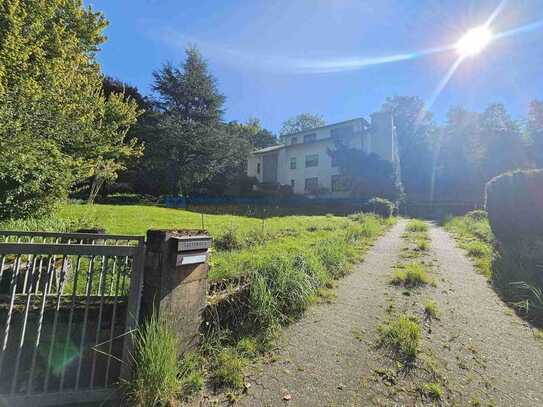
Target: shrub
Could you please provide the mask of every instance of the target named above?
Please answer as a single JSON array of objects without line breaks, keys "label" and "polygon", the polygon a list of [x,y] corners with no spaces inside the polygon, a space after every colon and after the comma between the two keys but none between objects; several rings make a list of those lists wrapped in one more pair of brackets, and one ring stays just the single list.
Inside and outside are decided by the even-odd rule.
[{"label": "shrub", "polygon": [[157,198],[151,195],[144,195],[133,193],[114,193],[116,194],[111,194],[104,197],[97,198],[96,202],[101,204],[122,205],[136,204],[155,203],[157,200]]},{"label": "shrub", "polygon": [[393,215],[395,208],[395,204],[388,200],[383,198],[375,197],[376,198],[371,198],[368,202],[367,206],[367,210],[385,218],[391,217]]},{"label": "shrub", "polygon": [[218,250],[230,251],[231,250],[238,250],[244,247],[243,246],[242,242],[237,233],[233,229],[229,229],[220,236],[213,241],[214,247]]},{"label": "shrub", "polygon": [[412,360],[416,358],[420,340],[421,330],[418,319],[404,314],[401,314],[392,320],[378,327],[379,339],[380,346],[385,346],[391,348],[399,355],[401,359]]},{"label": "shrub", "polygon": [[53,143],[44,140],[40,140],[34,135],[27,141],[19,141],[16,137],[8,136],[3,132],[2,123],[0,123],[0,147],[3,157],[0,161],[0,220],[43,215],[52,209],[56,203],[67,197],[68,191],[73,180],[68,159],[57,148]]},{"label": "shrub", "polygon": [[135,334],[134,370],[132,378],[125,385],[125,393],[132,405],[143,407],[161,405],[171,401],[178,395],[180,388],[180,381],[178,377],[178,353],[179,345],[177,336],[172,327],[172,322],[153,315],[145,324],[143,328]]},{"label": "shrub", "polygon": [[399,285],[409,288],[417,287],[429,284],[433,284],[434,282],[431,276],[427,272],[425,266],[420,263],[411,263],[406,265],[401,269],[395,271],[393,279],[391,280],[392,284]]},{"label": "shrub", "polygon": [[504,243],[513,242],[518,239],[533,236],[543,236],[543,170],[520,170],[503,174],[494,178],[487,183],[485,193],[485,204],[492,230],[498,239]]}]

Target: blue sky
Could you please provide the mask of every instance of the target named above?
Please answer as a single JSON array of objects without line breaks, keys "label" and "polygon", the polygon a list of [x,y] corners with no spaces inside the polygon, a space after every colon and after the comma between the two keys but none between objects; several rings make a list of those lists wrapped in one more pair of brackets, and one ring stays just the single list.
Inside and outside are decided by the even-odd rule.
[{"label": "blue sky", "polygon": [[[460,105],[479,111],[492,102],[504,103],[516,118],[525,114],[530,100],[543,97],[543,0],[381,0],[377,1],[341,0],[86,0],[85,4],[103,12],[110,23],[106,32],[108,39],[97,56],[104,72],[139,87],[145,94],[149,94],[153,74],[165,61],[182,62],[186,45],[193,44],[200,48],[217,80],[220,91],[227,97],[225,119],[244,121],[251,117],[258,117],[266,128],[276,132],[285,119],[301,112],[319,113],[330,123],[369,114],[378,109],[388,95],[416,95],[431,103],[437,86],[458,57],[454,50],[419,55],[421,51],[449,46],[471,27],[483,24],[502,2],[502,9],[490,25],[493,32],[508,32],[519,27],[526,27],[517,33],[496,40],[481,54],[463,61],[451,79],[429,109],[442,121],[449,106]],[[391,55],[398,61],[384,63]]]}]

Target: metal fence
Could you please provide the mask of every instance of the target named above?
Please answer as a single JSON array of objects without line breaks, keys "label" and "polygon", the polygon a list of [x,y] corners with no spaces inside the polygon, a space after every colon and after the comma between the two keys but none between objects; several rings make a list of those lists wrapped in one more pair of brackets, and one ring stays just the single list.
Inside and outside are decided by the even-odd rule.
[{"label": "metal fence", "polygon": [[54,405],[62,403],[86,402],[114,397],[116,386],[121,376],[129,373],[130,332],[135,328],[139,312],[143,275],[144,237],[75,233],[20,232],[0,231],[0,400],[10,406],[25,405]]}]

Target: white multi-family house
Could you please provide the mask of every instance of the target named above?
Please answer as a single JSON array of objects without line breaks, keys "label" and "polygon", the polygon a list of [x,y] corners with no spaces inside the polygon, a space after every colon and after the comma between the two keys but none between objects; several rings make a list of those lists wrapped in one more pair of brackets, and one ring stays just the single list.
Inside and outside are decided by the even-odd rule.
[{"label": "white multi-family house", "polygon": [[395,162],[397,156],[395,130],[392,114],[379,112],[371,115],[371,123],[368,131],[365,119],[358,118],[313,129],[287,135],[281,137],[281,144],[265,148],[252,152],[248,160],[247,174],[251,177],[256,177],[260,184],[290,185],[295,194],[312,194],[320,190],[327,195],[341,197],[348,194],[344,177],[327,151],[334,149],[336,139],[340,138],[344,145],[363,150],[367,154],[374,153],[387,160]]}]

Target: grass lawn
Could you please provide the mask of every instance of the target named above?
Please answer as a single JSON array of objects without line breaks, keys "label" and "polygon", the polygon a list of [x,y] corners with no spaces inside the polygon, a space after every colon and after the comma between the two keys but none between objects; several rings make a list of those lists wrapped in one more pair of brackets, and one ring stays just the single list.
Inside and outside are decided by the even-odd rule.
[{"label": "grass lawn", "polygon": [[[223,214],[203,214],[204,227],[214,239],[214,245],[211,263],[210,279],[228,278],[248,274],[261,266],[262,261],[269,262],[271,258],[282,256],[294,256],[301,253],[313,252],[340,251],[346,259],[354,260],[360,257],[362,247],[368,244],[392,222],[375,217],[365,218],[327,215],[323,216],[304,216],[298,215],[270,217],[263,220],[257,217]],[[5,222],[0,228],[26,230],[72,231],[82,227],[102,227],[110,234],[144,235],[148,229],[202,229],[202,214],[194,211],[146,205],[107,205],[65,204],[54,214],[47,218]]]},{"label": "grass lawn", "polygon": [[[105,228],[108,234],[123,234],[144,235],[148,229],[158,228],[163,229],[202,229],[202,217],[200,213],[179,209],[172,209],[155,206],[135,205],[90,205],[68,204],[61,207],[57,216],[62,219],[86,218],[90,222]],[[331,216],[286,216],[264,219],[264,231],[275,232],[286,229],[301,230],[313,226],[319,228],[347,226],[348,221],[345,217]],[[229,229],[233,229],[242,234],[257,230],[262,231],[262,220],[255,217],[228,215],[204,214],[204,227],[213,237],[217,237]]]}]

